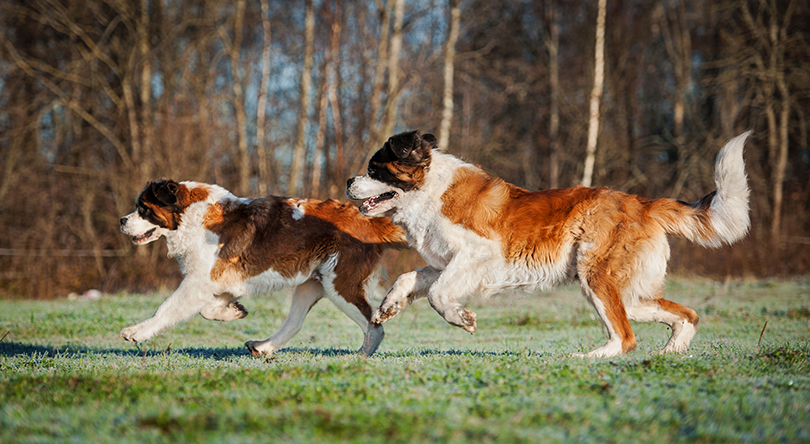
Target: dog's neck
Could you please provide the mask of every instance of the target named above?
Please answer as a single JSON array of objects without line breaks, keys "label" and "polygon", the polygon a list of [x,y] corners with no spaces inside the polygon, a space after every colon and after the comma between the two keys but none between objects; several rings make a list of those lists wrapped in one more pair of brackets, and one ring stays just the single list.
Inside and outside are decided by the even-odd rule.
[{"label": "dog's neck", "polygon": [[421,225],[424,221],[423,214],[439,214],[442,203],[441,197],[452,183],[453,177],[460,168],[468,167],[475,168],[474,166],[452,155],[439,152],[434,150],[429,168],[426,174],[424,184],[417,190],[406,193],[400,197],[396,212],[392,216],[393,221],[409,231],[417,225]]},{"label": "dog's neck", "polygon": [[216,258],[209,257],[210,250],[214,252],[215,257],[219,247],[217,236],[205,228],[204,223],[205,216],[211,205],[226,199],[241,200],[223,188],[216,185],[209,185],[209,194],[206,200],[193,203],[186,208],[182,216],[181,221],[177,229],[165,234],[168,251],[168,257],[176,258],[184,275],[191,273],[197,268],[197,264],[201,264],[207,261],[212,261]]}]

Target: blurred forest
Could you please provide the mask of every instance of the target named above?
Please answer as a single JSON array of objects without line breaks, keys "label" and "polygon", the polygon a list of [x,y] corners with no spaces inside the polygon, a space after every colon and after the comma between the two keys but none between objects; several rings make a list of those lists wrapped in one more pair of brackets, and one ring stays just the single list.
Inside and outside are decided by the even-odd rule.
[{"label": "blurred forest", "polygon": [[[748,129],[755,130],[745,152],[752,194],[752,231],[740,244],[713,252],[675,239],[670,271],[721,278],[741,276],[786,276],[807,273],[810,266],[810,155],[807,130],[810,111],[810,7],[807,0],[612,0],[600,16],[601,3],[564,0],[0,0],[0,296],[47,298],[90,289],[140,291],[177,285],[180,273],[162,241],[137,249],[118,231],[118,217],[133,211],[135,199],[148,180],[162,177],[217,183],[244,197],[270,194],[345,199],[345,179],[363,172],[369,155],[395,132],[412,129],[438,134],[441,147],[529,190],[582,184],[590,130],[594,136],[592,184],[652,197],[672,197],[693,202],[713,189],[713,158],[726,140]],[[419,264],[412,252],[387,257],[391,276]]]}]

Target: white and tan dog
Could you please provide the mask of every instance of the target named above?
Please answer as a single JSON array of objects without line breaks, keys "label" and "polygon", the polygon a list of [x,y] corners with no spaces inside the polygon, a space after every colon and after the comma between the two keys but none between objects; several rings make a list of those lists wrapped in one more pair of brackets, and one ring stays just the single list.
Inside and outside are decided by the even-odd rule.
[{"label": "white and tan dog", "polygon": [[436,137],[415,131],[394,135],[370,160],[367,174],[349,179],[346,192],[350,199],[365,200],[359,209],[366,215],[390,214],[393,221],[405,229],[410,243],[429,265],[399,277],[374,315],[373,322],[384,323],[416,299],[427,296],[432,307],[450,323],[473,333],[476,329],[476,314],[462,307],[461,300],[470,295],[488,296],[506,289],[544,289],[576,277],[587,300],[594,306],[608,333],[607,343],[581,356],[612,356],[630,352],[637,344],[628,320],[669,324],[673,332],[662,352],[686,352],[696,330],[698,316],[694,310],[664,299],[662,293],[670,251],[666,235],[680,235],[705,247],[719,247],[744,238],[749,228],[749,195],[742,153],[748,132],[729,141],[718,155],[715,174],[717,189],[692,205],[671,199],[649,199],[604,188],[581,187],[530,192],[486,174],[480,169],[453,156],[436,150]]},{"label": "white and tan dog", "polygon": [[402,248],[407,245],[403,231],[386,218],[370,218],[362,216],[355,207],[332,200],[293,199],[271,196],[258,199],[238,198],[217,185],[159,180],[148,184],[137,199],[136,211],[120,219],[121,231],[130,236],[136,245],[143,245],[165,236],[170,256],[177,257],[184,278],[177,290],[163,302],[151,318],[123,329],[120,334],[126,341],[139,342],[147,340],[165,329],[198,313],[208,320],[229,321],[245,317],[248,313],[237,300],[241,296],[273,291],[286,287],[295,287],[289,313],[278,332],[265,341],[249,341],[244,344],[254,356],[271,354],[280,348],[299,331],[308,312],[324,295],[361,327],[365,336],[360,352],[371,356],[384,337],[382,326],[370,322],[372,311],[368,298],[377,285],[381,270],[380,259],[385,248]]}]

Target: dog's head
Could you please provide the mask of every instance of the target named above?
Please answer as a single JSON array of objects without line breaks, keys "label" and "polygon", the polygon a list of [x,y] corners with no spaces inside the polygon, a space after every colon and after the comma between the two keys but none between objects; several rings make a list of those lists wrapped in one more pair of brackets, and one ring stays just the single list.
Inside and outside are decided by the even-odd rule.
[{"label": "dog's head", "polygon": [[132,242],[137,245],[147,244],[178,228],[181,222],[183,213],[190,204],[204,199],[208,196],[206,191],[200,188],[189,189],[186,185],[172,180],[160,180],[149,182],[140,194],[136,202],[136,211],[120,218],[120,228],[123,233],[132,237]]},{"label": "dog's head", "polygon": [[368,216],[377,216],[395,208],[399,199],[403,194],[420,188],[424,183],[426,173],[430,165],[432,149],[436,148],[437,138],[431,134],[421,135],[419,131],[412,131],[398,134],[389,138],[382,148],[377,151],[369,161],[367,174],[350,178],[347,183],[347,196],[354,200],[365,200],[360,207],[361,213]]}]

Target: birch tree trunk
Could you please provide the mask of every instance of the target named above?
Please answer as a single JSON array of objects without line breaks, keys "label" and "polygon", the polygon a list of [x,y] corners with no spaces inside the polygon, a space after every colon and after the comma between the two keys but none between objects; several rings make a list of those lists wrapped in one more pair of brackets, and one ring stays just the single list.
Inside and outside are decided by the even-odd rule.
[{"label": "birch tree trunk", "polygon": [[294,148],[288,189],[291,195],[295,196],[300,193],[303,177],[304,159],[306,151],[305,148],[305,134],[309,112],[309,99],[312,81],[311,70],[313,55],[314,25],[314,9],[312,0],[306,0],[305,35],[305,45],[304,64],[301,76],[301,86],[300,90],[301,106],[299,115],[297,141]]},{"label": "birch tree trunk", "polygon": [[256,151],[258,159],[259,172],[258,191],[260,196],[264,196],[268,194],[267,183],[269,180],[269,162],[266,150],[265,132],[266,116],[266,108],[270,67],[271,31],[269,16],[269,11],[268,0],[260,0],[262,19],[263,38],[262,67],[257,113],[257,140]]},{"label": "birch tree trunk", "polygon": [[454,69],[455,47],[459,33],[460,13],[459,0],[450,0],[450,24],[447,39],[445,43],[444,64],[444,77],[443,108],[438,140],[438,148],[441,150],[446,150],[449,142],[449,136],[453,115],[453,79]]},{"label": "birch tree trunk", "polygon": [[594,83],[590,98],[590,112],[585,164],[584,167],[582,183],[583,186],[590,187],[592,183],[600,119],[599,108],[604,82],[604,42],[605,28],[606,0],[598,0],[598,12],[596,32],[595,67]]}]

